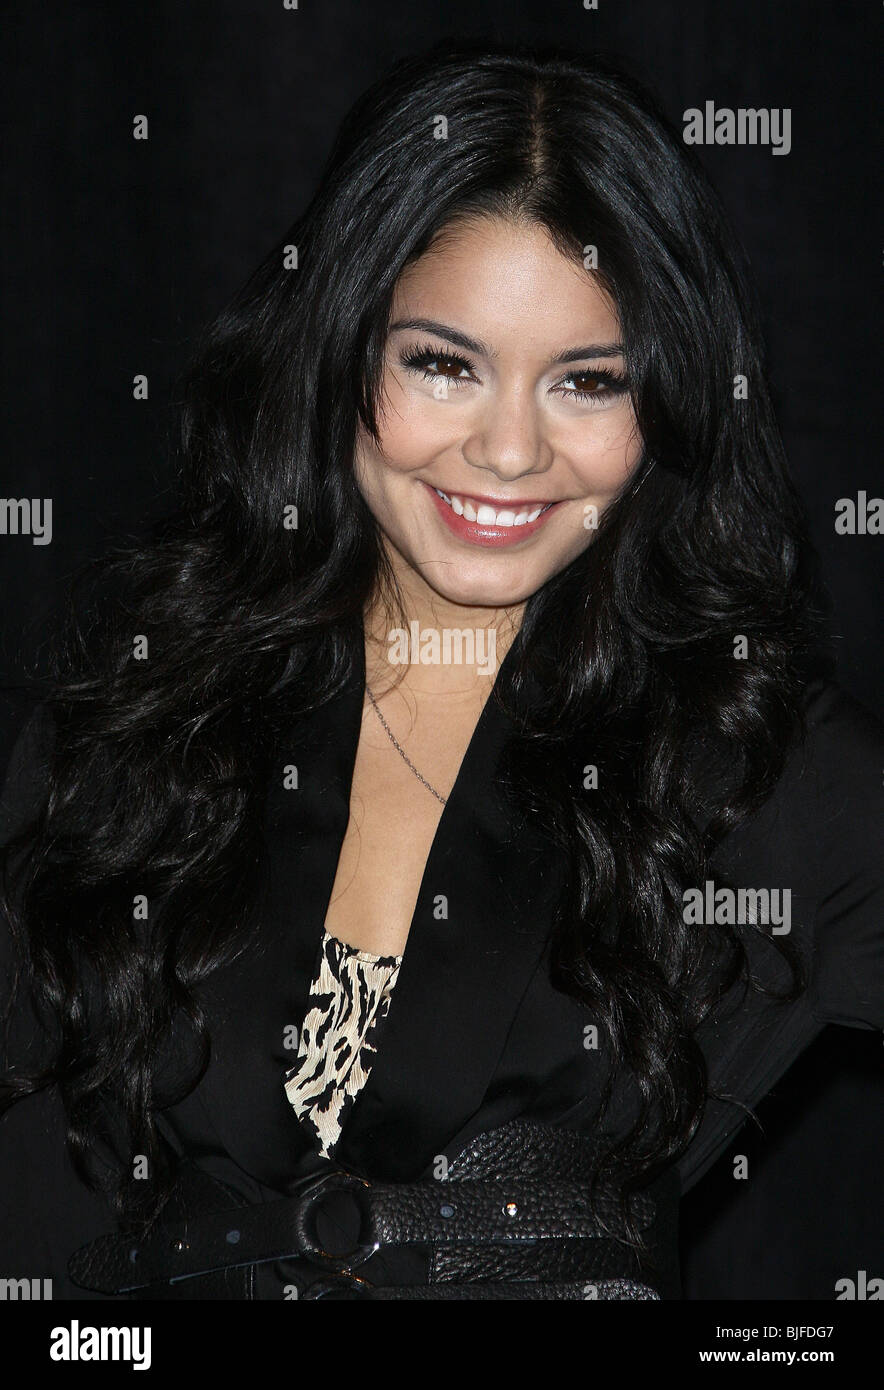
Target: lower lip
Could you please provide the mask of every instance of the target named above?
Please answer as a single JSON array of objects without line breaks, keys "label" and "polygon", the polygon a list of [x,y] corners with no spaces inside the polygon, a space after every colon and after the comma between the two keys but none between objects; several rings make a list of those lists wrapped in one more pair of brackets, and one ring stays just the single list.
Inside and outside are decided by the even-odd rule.
[{"label": "lower lip", "polygon": [[533,521],[519,526],[503,527],[485,523],[471,522],[460,516],[442,499],[431,485],[424,484],[428,489],[442,519],[450,531],[459,538],[473,544],[489,547],[499,547],[515,545],[535,534],[561,503],[555,503]]}]

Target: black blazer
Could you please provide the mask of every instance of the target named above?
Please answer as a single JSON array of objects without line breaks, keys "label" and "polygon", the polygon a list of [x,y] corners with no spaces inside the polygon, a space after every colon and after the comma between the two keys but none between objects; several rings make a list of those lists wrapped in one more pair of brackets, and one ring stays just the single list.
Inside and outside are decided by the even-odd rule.
[{"label": "black blazer", "polygon": [[[349,1170],[384,1181],[430,1176],[438,1155],[454,1156],[472,1136],[520,1116],[598,1136],[598,1096],[612,1058],[584,1045],[590,1014],[549,980],[549,928],[564,869],[557,852],[530,823],[515,828],[491,782],[511,727],[495,700],[487,700],[429,853],[402,965],[369,1079],[346,1119],[335,1160]],[[834,684],[815,687],[808,705],[810,733],[760,815],[729,837],[715,865],[737,886],[791,889],[792,938],[813,970],[809,990],[792,1005],[735,989],[699,1032],[714,1093],[695,1138],[672,1172],[672,1219],[664,1223],[670,1268],[677,1262],[674,1204],[718,1158],[754,1107],[828,1022],[864,1027],[884,1027],[884,951],[880,862],[884,730]],[[283,1195],[318,1160],[284,1093],[284,1077],[295,1056],[286,1046],[287,1026],[302,1024],[348,813],[349,793],[360,726],[365,674],[361,662],[342,694],[281,738],[268,777],[265,863],[257,937],[244,957],[210,977],[200,992],[214,1040],[211,1066],[197,1088],[158,1117],[169,1144],[252,1203]],[[49,1092],[19,1103],[0,1123],[1,1248],[9,1275],[53,1278],[55,1298],[87,1296],[69,1283],[65,1263],[74,1249],[114,1226],[104,1202],[81,1185],[65,1156],[59,1099]],[[17,743],[3,796],[4,825],[11,828],[30,806],[39,777],[41,726],[37,717]],[[763,937],[746,932],[755,974],[773,985],[786,979],[779,955]],[[10,1061],[18,1062],[41,1042],[26,1010],[18,1010],[11,1035]],[[617,1134],[629,1121],[636,1093],[621,1075],[604,1131]],[[161,1085],[173,1085],[188,1060],[184,1035],[170,1039]],[[279,1297],[285,1269],[263,1271],[257,1297]],[[298,790],[284,790],[284,769],[298,767]],[[678,1296],[677,1279],[666,1276],[664,1296]],[[400,1281],[421,1276],[401,1265],[393,1274]]]}]

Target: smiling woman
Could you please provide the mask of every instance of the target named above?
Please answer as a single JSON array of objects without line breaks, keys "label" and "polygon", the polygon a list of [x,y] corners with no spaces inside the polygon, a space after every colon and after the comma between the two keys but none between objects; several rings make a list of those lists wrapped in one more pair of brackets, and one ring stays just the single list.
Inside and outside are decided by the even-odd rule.
[{"label": "smiling woman", "polygon": [[[73,637],[13,759],[4,797],[4,947],[11,981],[0,1169],[8,1216],[7,1256],[66,1296],[254,1298],[677,1299],[677,1202],[827,1021],[870,1027],[884,1024],[879,870],[881,728],[827,679],[812,557],[772,413],[747,279],[713,193],[656,104],[633,80],[602,60],[455,48],[398,63],[347,115],[311,204],[202,339],[185,384],[181,430],[182,507],[147,544],[111,561],[100,623]],[[771,926],[760,909],[720,918],[721,892],[738,902],[790,904]],[[391,660],[402,633],[417,633],[431,660]]]},{"label": "smiling woman", "polygon": [[[628,387],[617,313],[609,297],[576,257],[562,255],[542,223],[487,217],[448,223],[427,251],[404,272],[395,288],[382,387],[383,423],[378,444],[364,430],[357,449],[357,476],[362,493],[404,562],[438,592],[457,604],[511,604],[526,600],[584,549],[592,538],[586,515],[600,515],[638,468],[642,448]],[[507,555],[484,556],[488,548],[506,548]]]}]

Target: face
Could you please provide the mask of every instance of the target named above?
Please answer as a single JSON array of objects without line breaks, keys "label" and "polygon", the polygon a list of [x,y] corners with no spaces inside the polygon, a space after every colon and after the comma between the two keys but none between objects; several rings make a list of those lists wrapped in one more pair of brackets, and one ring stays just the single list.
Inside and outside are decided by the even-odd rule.
[{"label": "face", "polygon": [[379,447],[363,429],[355,457],[358,486],[382,530],[395,570],[406,568],[440,597],[457,604],[505,607],[524,601],[592,542],[595,524],[638,467],[642,448],[625,379],[625,362],[617,313],[590,271],[562,255],[541,226],[482,217],[454,227],[401,275],[394,297],[385,357]]}]

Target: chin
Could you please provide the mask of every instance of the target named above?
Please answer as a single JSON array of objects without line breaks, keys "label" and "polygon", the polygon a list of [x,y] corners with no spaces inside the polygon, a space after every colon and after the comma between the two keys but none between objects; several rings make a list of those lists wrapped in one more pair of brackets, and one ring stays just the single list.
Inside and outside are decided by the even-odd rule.
[{"label": "chin", "polygon": [[540,578],[536,584],[526,583],[524,576],[510,582],[502,580],[478,579],[474,582],[451,583],[422,570],[422,576],[427,584],[444,599],[450,603],[467,607],[505,608],[526,601],[545,581]]}]

